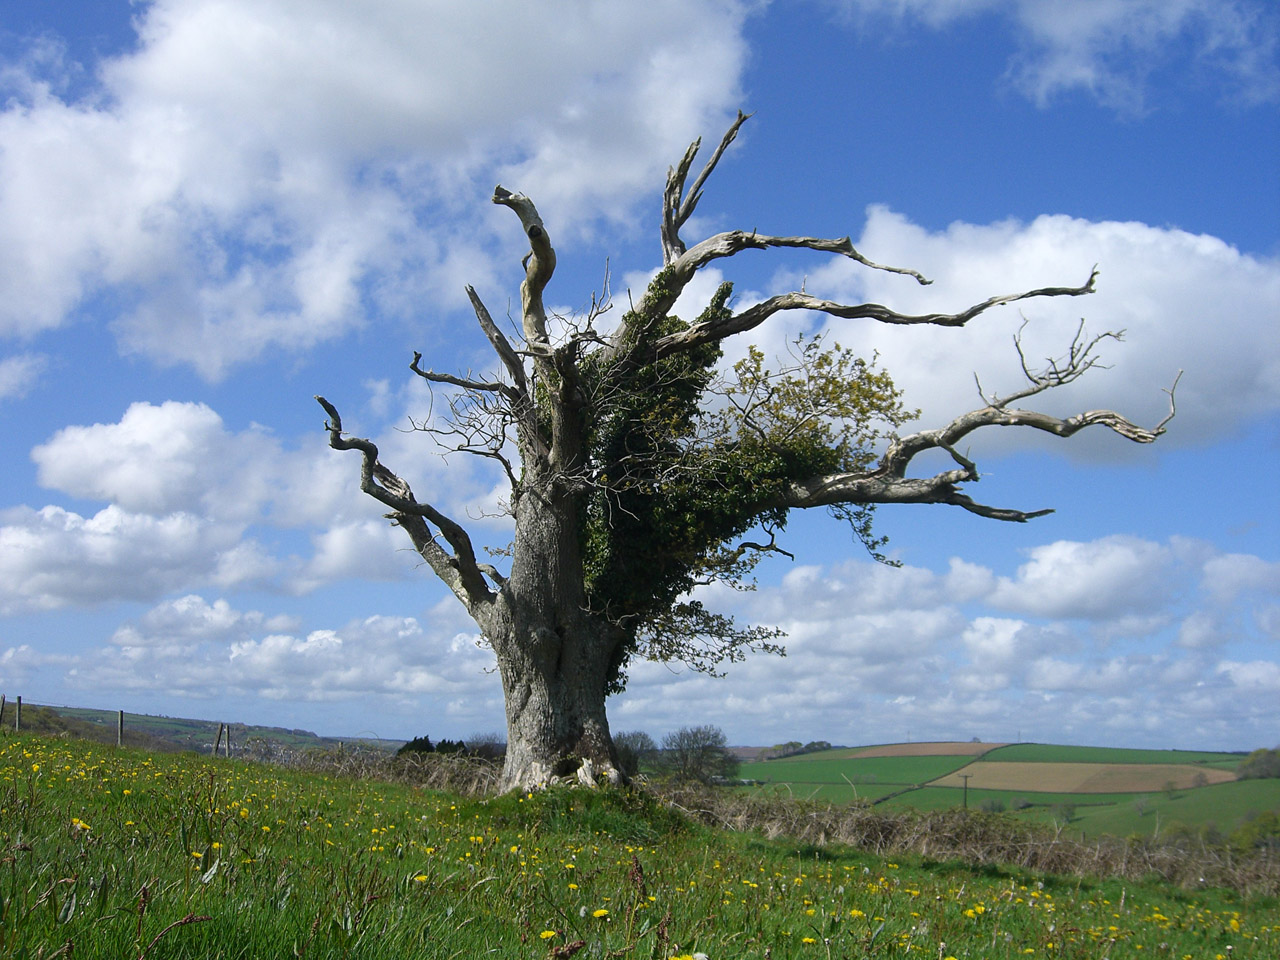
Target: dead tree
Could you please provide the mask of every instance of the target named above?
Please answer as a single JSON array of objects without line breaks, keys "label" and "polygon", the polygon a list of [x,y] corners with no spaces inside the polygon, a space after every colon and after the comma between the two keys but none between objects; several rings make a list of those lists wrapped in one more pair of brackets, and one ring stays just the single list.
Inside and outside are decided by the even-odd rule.
[{"label": "dead tree", "polygon": [[[554,334],[543,299],[557,262],[549,233],[531,199],[498,186],[492,199],[517,217],[528,243],[520,294],[519,329],[511,338],[501,330],[474,289],[466,288],[478,322],[496,356],[495,373],[478,376],[435,372],[415,353],[410,369],[450,398],[447,415],[417,425],[449,448],[496,461],[510,480],[513,541],[501,554],[506,571],[480,559],[468,532],[382,462],[374,442],[345,434],[338,409],[320,396],[332,448],[361,454],[361,489],[387,508],[386,518],[406,532],[415,550],[469,612],[495,653],[505,696],[508,732],[503,787],[529,790],[570,774],[585,782],[621,779],[606,717],[605,698],[625,685],[627,664],[637,657],[677,660],[710,673],[754,650],[778,651],[776,630],[740,626],[691,599],[692,588],[712,581],[744,586],[761,555],[784,551],[776,539],[792,509],[824,507],[846,521],[875,556],[882,541],[871,532],[872,511],[881,504],[950,504],[992,520],[1022,522],[1050,511],[987,506],[965,492],[980,474],[959,446],[970,433],[989,426],[1020,426],[1067,437],[1088,426],[1101,425],[1134,442],[1150,443],[1163,433],[1170,416],[1149,430],[1108,409],[1061,418],[1023,408],[1022,402],[1077,379],[1097,363],[1097,345],[1116,334],[1077,337],[1063,357],[1041,369],[1031,367],[1018,346],[1027,385],[1005,398],[982,396],[983,405],[935,429],[897,435],[912,416],[886,372],[839,345],[802,337],[776,370],[755,350],[729,371],[718,363],[725,339],[745,335],[783,311],[814,311],[848,321],[958,327],[1001,305],[1040,298],[1084,296],[1094,291],[1096,271],[1080,286],[1048,287],[990,298],[953,314],[908,315],[875,303],[843,304],[794,290],[735,311],[727,282],[691,323],[670,315],[676,300],[702,268],[749,250],[800,248],[848,258],[864,266],[930,282],[914,270],[874,264],[845,239],[770,235],[732,229],[687,246],[680,233],[703,197],[703,188],[747,116],[740,113],[690,184],[698,140],[667,175],[660,232],[664,267],[611,330],[596,326],[611,307],[607,290],[581,316],[559,323]],[[921,454],[935,449],[950,456],[950,469],[913,476],[910,467]]]}]

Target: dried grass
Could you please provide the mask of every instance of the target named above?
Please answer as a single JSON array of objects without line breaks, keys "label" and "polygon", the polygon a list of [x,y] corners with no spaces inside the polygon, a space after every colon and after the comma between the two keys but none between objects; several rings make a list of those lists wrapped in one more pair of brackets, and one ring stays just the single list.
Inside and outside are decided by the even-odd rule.
[{"label": "dried grass", "polygon": [[1112,838],[1072,839],[1064,831],[999,814],[959,809],[931,812],[881,812],[869,804],[839,805],[793,799],[760,797],[735,791],[663,786],[659,793],[665,801],[701,821],[735,831],[756,831],[771,839],[786,838],[806,845],[844,844],[887,857],[911,853],[935,861],[959,860],[976,865],[996,865],[1049,874],[1120,878],[1133,881],[1156,879],[1187,889],[1211,886],[1233,889],[1245,895],[1280,896],[1280,854],[1274,849],[1260,848],[1245,854],[1197,839]]}]

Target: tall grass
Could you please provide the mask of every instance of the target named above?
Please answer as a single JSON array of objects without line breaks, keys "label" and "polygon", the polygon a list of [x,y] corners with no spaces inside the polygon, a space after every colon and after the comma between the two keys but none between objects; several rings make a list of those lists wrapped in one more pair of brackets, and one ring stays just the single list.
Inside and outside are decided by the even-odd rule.
[{"label": "tall grass", "polygon": [[[1065,878],[1044,871],[1070,865],[1030,858],[1027,849],[1044,838],[1007,836],[994,853],[995,819],[959,818],[925,823],[874,816],[855,822],[852,813],[801,805],[754,808],[728,793],[676,794],[558,789],[532,795],[485,796],[479,765],[409,764],[349,753],[299,758],[308,770],[182,755],[164,755],[26,735],[0,737],[0,958],[317,958],[514,957],[667,958],[700,952],[719,958],[921,957],[925,958],[1274,957],[1280,954],[1275,901],[1205,885],[1191,892],[1148,880]],[[413,782],[432,777],[458,780],[450,793]]]}]

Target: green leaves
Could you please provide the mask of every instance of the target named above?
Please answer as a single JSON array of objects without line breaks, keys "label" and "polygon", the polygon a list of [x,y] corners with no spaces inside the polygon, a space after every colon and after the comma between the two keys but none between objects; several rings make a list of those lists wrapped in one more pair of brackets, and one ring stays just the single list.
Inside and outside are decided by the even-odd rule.
[{"label": "green leaves", "polygon": [[[755,347],[726,374],[716,369],[722,355],[718,345],[702,345],[629,369],[582,365],[583,379],[611,387],[597,389],[595,405],[587,412],[587,492],[584,498],[581,548],[589,609],[618,623],[630,640],[614,666],[613,689],[621,689],[626,660],[635,653],[662,660],[678,660],[714,674],[719,664],[741,659],[747,649],[780,652],[777,631],[740,627],[686,597],[695,586],[715,581],[750,590],[750,572],[765,552],[782,552],[773,538],[787,523],[779,494],[791,483],[829,474],[866,470],[877,460],[876,444],[886,433],[912,418],[887,372],[851,351],[817,337],[800,337],[790,345],[788,358],[774,371]],[[690,326],[677,317],[628,317],[624,327],[639,346]],[[836,511],[875,556],[883,542],[873,537],[868,506]],[[730,313],[731,284],[723,283],[695,323],[711,322]],[[741,538],[757,526],[768,532],[768,543],[741,543]]]}]

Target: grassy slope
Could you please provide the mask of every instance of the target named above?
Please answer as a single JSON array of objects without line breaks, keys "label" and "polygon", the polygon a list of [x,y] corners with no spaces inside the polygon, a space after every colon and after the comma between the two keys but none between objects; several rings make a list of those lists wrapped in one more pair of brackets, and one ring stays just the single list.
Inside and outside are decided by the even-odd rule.
[{"label": "grassy slope", "polygon": [[0,957],[71,955],[78,960],[127,957],[179,960],[304,956],[311,960],[497,956],[540,958],[581,941],[586,957],[663,959],[698,952],[747,960],[830,957],[1109,958],[1168,956],[1271,958],[1280,952],[1274,901],[1247,901],[1211,888],[1190,894],[1166,886],[1056,878],[873,855],[848,849],[807,847],[700,827],[640,796],[573,790],[479,801],[377,782],[345,780],[187,754],[160,756],[73,741],[0,735],[0,906]]}]

